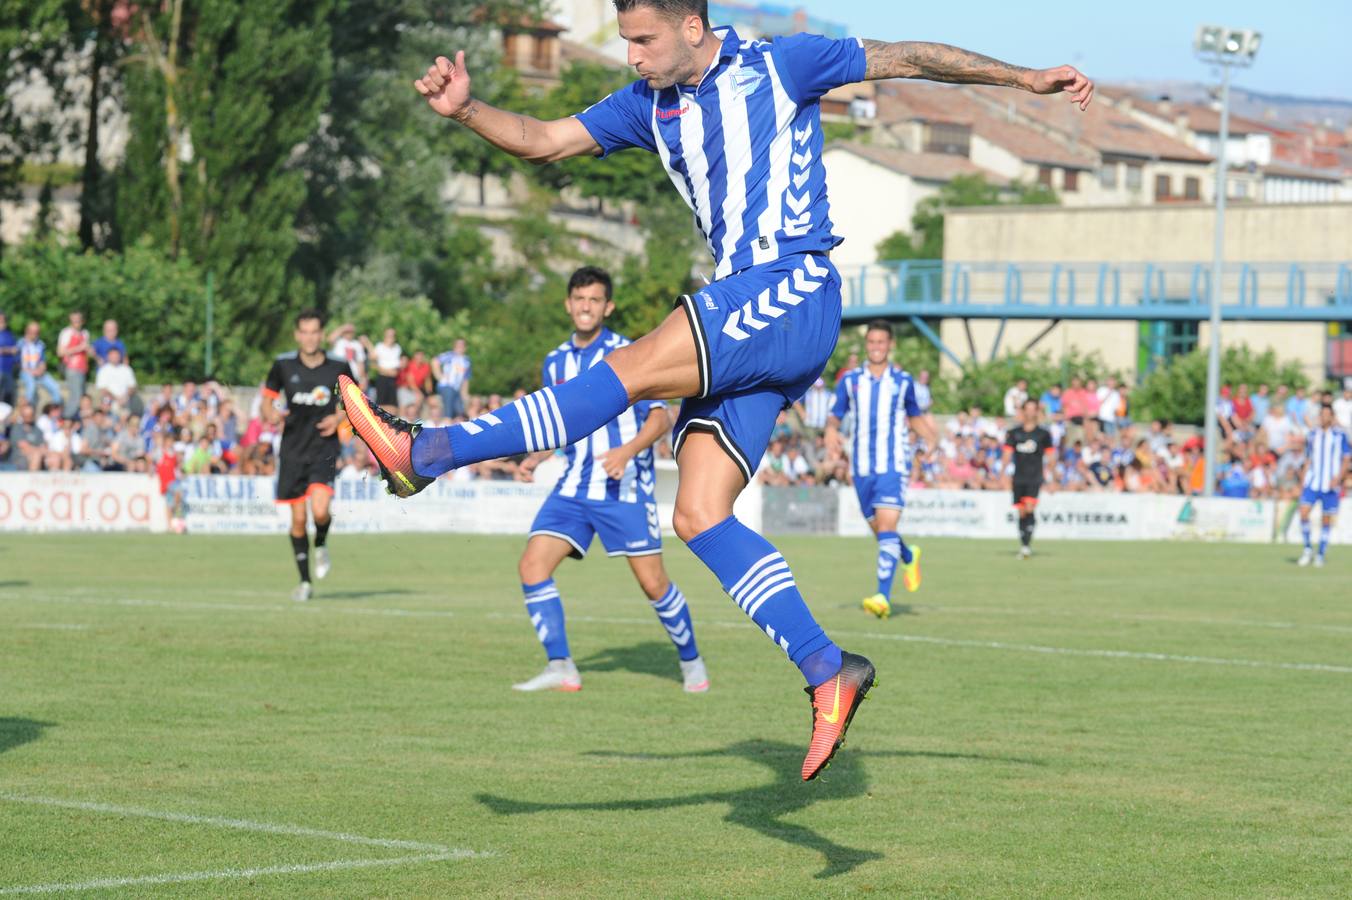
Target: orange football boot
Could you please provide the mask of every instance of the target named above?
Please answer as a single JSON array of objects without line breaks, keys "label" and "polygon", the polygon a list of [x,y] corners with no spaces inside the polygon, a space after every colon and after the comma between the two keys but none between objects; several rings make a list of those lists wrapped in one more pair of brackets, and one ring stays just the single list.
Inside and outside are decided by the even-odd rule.
[{"label": "orange football boot", "polygon": [[405,421],[372,404],[352,379],[344,375],[339,375],[338,390],[347,417],[354,431],[370,449],[378,463],[381,477],[385,480],[389,492],[400,498],[410,497],[433,483],[435,479],[418,475],[414,470],[411,458],[413,440],[421,429],[421,425]]},{"label": "orange football boot", "polygon": [[805,688],[811,702],[813,717],[811,742],[802,767],[802,780],[807,781],[814,779],[827,767],[837,750],[843,745],[846,731],[859,704],[864,700],[875,681],[875,666],[865,657],[842,651],[842,667],[836,675],[815,687]]}]

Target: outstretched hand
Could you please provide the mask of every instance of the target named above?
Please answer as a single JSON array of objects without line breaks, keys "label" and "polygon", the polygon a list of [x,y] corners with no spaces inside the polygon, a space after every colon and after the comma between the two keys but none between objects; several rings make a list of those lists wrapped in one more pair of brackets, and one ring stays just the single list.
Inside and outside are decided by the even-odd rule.
[{"label": "outstretched hand", "polygon": [[454,117],[470,103],[470,77],[466,68],[464,52],[458,51],[453,62],[444,56],[438,56],[423,76],[414,82],[414,86],[426,99],[430,107],[439,114],[446,117]]},{"label": "outstretched hand", "polygon": [[1078,105],[1083,112],[1091,102],[1095,84],[1087,77],[1072,66],[1061,66],[1054,68],[1033,71],[1031,81],[1031,89],[1033,93],[1041,94],[1068,93],[1070,101]]}]

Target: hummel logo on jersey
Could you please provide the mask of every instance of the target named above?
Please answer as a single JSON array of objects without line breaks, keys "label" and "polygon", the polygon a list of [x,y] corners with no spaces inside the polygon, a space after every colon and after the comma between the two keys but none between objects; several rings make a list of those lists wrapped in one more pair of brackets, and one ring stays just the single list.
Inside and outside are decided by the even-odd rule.
[{"label": "hummel logo on jersey", "polygon": [[716,311],[717,307],[711,295],[706,292],[700,292],[698,296],[702,297],[706,308],[711,311]]},{"label": "hummel logo on jersey", "polygon": [[319,407],[327,406],[332,396],[330,389],[324,386],[318,386],[307,392],[297,391],[291,396],[289,403],[293,405],[305,405]]},{"label": "hummel logo on jersey", "polygon": [[686,105],[676,109],[664,110],[660,109],[656,111],[656,115],[659,120],[668,120],[677,118],[689,112],[690,107]]}]

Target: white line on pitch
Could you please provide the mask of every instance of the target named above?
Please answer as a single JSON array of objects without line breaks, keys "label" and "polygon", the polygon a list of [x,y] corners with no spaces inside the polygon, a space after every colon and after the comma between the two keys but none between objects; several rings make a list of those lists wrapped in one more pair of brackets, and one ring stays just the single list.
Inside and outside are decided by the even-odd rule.
[{"label": "white line on pitch", "polygon": [[109,598],[49,595],[34,595],[20,598],[27,601],[42,603],[66,603],[79,605],[145,607],[193,610],[210,610],[244,612],[273,612],[310,614],[333,613],[357,615],[420,618],[452,618],[458,614],[448,610],[412,610],[397,608],[376,608],[294,603],[290,604],[260,604],[230,603],[209,601],[201,602],[188,602],[134,598]]},{"label": "white line on pitch", "polygon": [[130,817],[135,817],[237,830],[325,839],[360,845],[438,853],[473,856],[475,851],[451,848],[438,844],[372,837],[314,829],[306,827],[182,813],[83,801],[0,792],[0,801],[77,810]]},{"label": "white line on pitch", "polygon": [[438,853],[383,859],[364,859],[342,860],[309,864],[298,864],[199,872],[97,879],[78,882],[38,884],[0,888],[0,895],[38,894],[83,891],[145,885],[159,885],[279,875],[288,875],[412,864],[468,858],[477,855],[470,851],[449,851],[444,853]]},{"label": "white line on pitch", "polygon": [[[922,643],[942,646],[1101,658],[1110,658],[1209,665],[1347,674],[1352,674],[1352,666],[1318,663],[1298,663],[1168,654],[1144,651],[1069,648],[966,639],[959,639],[914,635],[905,635],[839,631],[832,630],[833,635],[857,639]],[[645,619],[613,618],[570,615],[569,620],[616,624],[652,625],[651,621]],[[745,628],[745,623],[703,619],[699,625],[729,628]],[[488,618],[517,618],[499,614],[487,614]]]}]

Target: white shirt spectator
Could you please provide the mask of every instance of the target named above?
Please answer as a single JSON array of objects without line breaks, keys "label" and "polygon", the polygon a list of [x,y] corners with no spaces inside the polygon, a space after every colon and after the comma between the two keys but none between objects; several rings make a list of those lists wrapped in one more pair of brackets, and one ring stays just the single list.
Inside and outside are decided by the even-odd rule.
[{"label": "white shirt spectator", "polygon": [[377,369],[384,371],[399,371],[403,352],[401,345],[397,343],[391,345],[383,342],[374,345],[374,353]]},{"label": "white shirt spectator", "polygon": [[1004,415],[1008,418],[1013,418],[1017,416],[1021,408],[1023,403],[1028,397],[1027,392],[1019,388],[1017,384],[1008,389],[1003,399]]},{"label": "white shirt spectator", "polygon": [[1352,390],[1345,390],[1340,397],[1336,398],[1332,404],[1335,419],[1344,431],[1352,431]]},{"label": "white shirt spectator", "polygon": [[804,396],[802,400],[804,411],[804,423],[807,427],[820,430],[825,428],[833,399],[832,391],[826,390],[823,379],[818,378]]},{"label": "white shirt spectator", "polygon": [[932,394],[929,385],[918,380],[913,383],[916,401],[922,413],[929,413],[932,406]]},{"label": "white shirt spectator", "polygon": [[68,433],[63,429],[58,428],[48,435],[46,439],[47,446],[50,451],[57,453],[69,452],[73,454],[80,454],[83,449],[83,439],[77,431]]},{"label": "white shirt spectator", "polygon": [[790,482],[797,484],[806,476],[811,473],[811,469],[806,460],[801,454],[793,454],[785,453],[781,458],[781,469]]},{"label": "white shirt spectator", "polygon": [[1118,389],[1104,386],[1099,388],[1098,393],[1100,401],[1099,417],[1100,421],[1108,423],[1116,423],[1122,401],[1121,394]]},{"label": "white shirt spectator", "polygon": [[1270,412],[1261,425],[1263,431],[1267,438],[1268,447],[1278,450],[1285,447],[1295,428],[1294,424],[1286,414],[1276,415]]},{"label": "white shirt spectator", "polygon": [[45,441],[50,443],[52,434],[60,431],[59,424],[48,415],[44,413],[36,418],[35,423],[43,435]]},{"label": "white shirt spectator", "polygon": [[134,373],[130,366],[125,363],[107,364],[100,367],[97,374],[95,384],[96,389],[100,391],[106,391],[119,401],[125,401],[131,390],[135,388],[137,384]]},{"label": "white shirt spectator", "polygon": [[332,346],[332,354],[338,358],[347,360],[350,364],[355,363],[364,364],[366,360],[366,350],[357,339],[344,336],[337,339]]},{"label": "white shirt spectator", "polygon": [[0,427],[7,425],[14,408],[14,407],[2,400],[0,400]]}]

